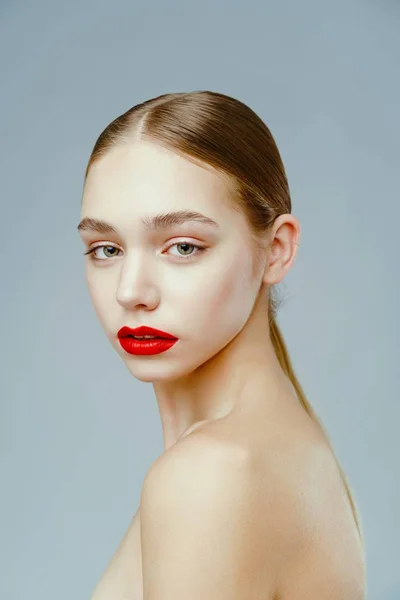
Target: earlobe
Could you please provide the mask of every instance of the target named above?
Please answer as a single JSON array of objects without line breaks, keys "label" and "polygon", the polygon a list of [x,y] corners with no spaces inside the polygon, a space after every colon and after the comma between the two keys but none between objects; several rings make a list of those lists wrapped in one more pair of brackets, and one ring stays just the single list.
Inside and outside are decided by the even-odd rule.
[{"label": "earlobe", "polygon": [[263,282],[267,285],[271,286],[280,283],[286,274],[287,270],[280,264],[275,264],[275,265],[268,267],[264,273]]},{"label": "earlobe", "polygon": [[270,255],[269,259],[265,268],[263,278],[263,282],[268,285],[275,285],[281,282],[287,274],[290,269],[293,265],[297,253],[298,243],[287,246],[286,245]]}]

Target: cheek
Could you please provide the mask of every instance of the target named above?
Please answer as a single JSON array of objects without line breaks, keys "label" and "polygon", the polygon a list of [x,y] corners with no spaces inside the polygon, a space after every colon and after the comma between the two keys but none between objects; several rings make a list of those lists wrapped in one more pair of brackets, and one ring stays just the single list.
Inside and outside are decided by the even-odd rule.
[{"label": "cheek", "polygon": [[219,280],[214,282],[213,309],[222,315],[224,321],[235,327],[235,323],[242,320],[244,314],[248,313],[248,307],[252,301],[253,292],[249,278],[249,267],[243,260],[241,263],[237,262],[229,266]]},{"label": "cheek", "polygon": [[215,269],[211,269],[209,263],[206,272],[199,277],[192,289],[191,300],[191,314],[194,318],[192,327],[201,334],[205,328],[212,329],[223,337],[231,333],[235,334],[241,329],[250,313],[254,299],[254,292],[251,279],[252,266],[248,254],[242,253],[230,260],[221,262]]}]

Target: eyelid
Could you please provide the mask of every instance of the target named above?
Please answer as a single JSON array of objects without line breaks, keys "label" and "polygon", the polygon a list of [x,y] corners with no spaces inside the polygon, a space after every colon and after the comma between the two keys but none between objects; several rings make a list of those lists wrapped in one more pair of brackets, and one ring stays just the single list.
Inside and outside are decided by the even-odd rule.
[{"label": "eyelid", "polygon": [[172,239],[175,241],[169,240],[171,241],[167,243],[166,249],[167,249],[172,246],[177,244],[181,244],[185,243],[189,245],[199,246],[203,245],[203,247],[205,247],[203,242],[197,241],[199,240],[194,240],[187,237],[182,237],[182,238],[178,240],[175,238]]}]

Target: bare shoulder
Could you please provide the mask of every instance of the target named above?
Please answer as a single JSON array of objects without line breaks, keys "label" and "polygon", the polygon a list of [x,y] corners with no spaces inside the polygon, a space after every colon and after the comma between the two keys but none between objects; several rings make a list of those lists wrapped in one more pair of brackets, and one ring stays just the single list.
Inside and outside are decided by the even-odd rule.
[{"label": "bare shoulder", "polygon": [[[154,544],[160,543],[160,522],[179,524],[183,528],[179,539],[179,527],[175,527],[175,539],[167,525],[165,539],[174,544],[170,554],[169,573],[173,572],[174,554],[176,562],[186,560],[185,566],[195,579],[195,572],[190,571],[191,565],[196,565],[196,572],[210,572],[218,565],[220,571],[244,573],[239,588],[235,582],[238,597],[305,600],[312,597],[363,600],[365,592],[364,556],[343,484],[333,455],[328,447],[302,437],[288,444],[266,441],[262,453],[259,446],[234,444],[231,437],[211,435],[205,428],[175,446],[155,464],[143,486],[147,539],[153,538],[153,546],[145,541],[144,558],[153,561],[157,554]],[[210,550],[209,537],[220,541],[216,557]],[[166,568],[165,547],[160,553],[159,570]],[[177,547],[186,547],[184,557],[177,552]],[[219,597],[224,598],[225,590],[221,589]],[[194,544],[190,553],[188,539]],[[204,534],[204,553],[201,545]],[[232,554],[234,547],[238,553]]]},{"label": "bare shoulder", "polygon": [[239,445],[231,443],[227,438],[214,432],[213,427],[215,423],[207,423],[198,429],[182,439],[154,461],[145,477],[142,490],[149,486],[151,482],[155,482],[165,474],[168,478],[176,474],[178,478],[186,470],[185,475],[187,475],[194,469],[202,467],[208,458],[212,463],[228,466],[228,464],[237,465],[241,463],[245,460],[246,452]]},{"label": "bare shoulder", "polygon": [[189,589],[192,600],[216,597],[220,600],[263,599],[273,599],[276,586],[275,578],[276,562],[274,545],[261,534],[259,527],[259,501],[253,475],[245,452],[224,443],[218,443],[202,436],[197,436],[176,447],[153,466],[143,485],[141,501],[142,555],[144,589],[146,598],[185,599]]},{"label": "bare shoulder", "polygon": [[[224,486],[228,484],[240,490],[248,485],[247,477],[243,477],[247,472],[247,455],[243,450],[233,445],[209,436],[205,432],[197,433],[186,438],[171,448],[154,462],[146,476],[143,484],[141,498],[141,507],[144,498],[153,493],[156,495],[161,492],[165,500],[167,492],[174,494],[175,501],[185,501],[185,485],[188,489],[195,483],[197,491],[204,490],[210,492],[213,487],[216,489],[220,487],[223,480]],[[181,491],[183,495],[177,495],[176,491]]]}]

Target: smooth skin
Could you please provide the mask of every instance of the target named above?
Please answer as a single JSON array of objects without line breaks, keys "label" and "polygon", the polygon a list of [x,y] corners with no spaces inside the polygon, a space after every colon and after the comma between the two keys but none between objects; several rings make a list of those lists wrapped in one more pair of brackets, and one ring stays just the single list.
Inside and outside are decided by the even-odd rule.
[{"label": "smooth skin", "polygon": [[[99,319],[111,343],[135,378],[153,384],[160,414],[165,450],[151,467],[143,485],[140,508],[105,577],[107,584],[96,588],[95,600],[130,598],[136,600],[206,600],[341,599],[361,600],[363,567],[355,528],[335,464],[322,432],[300,405],[293,386],[281,369],[268,332],[267,287],[281,282],[293,265],[299,245],[300,224],[292,214],[278,216],[265,238],[265,252],[261,261],[256,261],[256,250],[245,216],[232,208],[227,179],[209,166],[200,165],[152,143],[142,141],[117,145],[91,167],[84,190],[81,217],[100,219],[112,225],[118,233],[79,231],[87,250],[103,245],[94,252],[97,262],[86,256],[86,274],[90,296]],[[119,344],[116,332],[123,326],[148,325],[171,333],[180,340],[165,353],[151,356],[128,355]],[[151,232],[142,227],[141,218],[178,210],[198,211],[217,222],[217,226],[192,221]],[[343,547],[353,559],[343,560]],[[143,588],[138,584],[140,561]],[[203,252],[186,244],[197,244]]]}]

